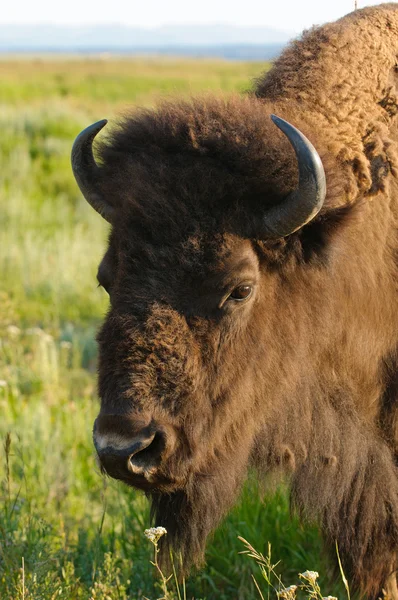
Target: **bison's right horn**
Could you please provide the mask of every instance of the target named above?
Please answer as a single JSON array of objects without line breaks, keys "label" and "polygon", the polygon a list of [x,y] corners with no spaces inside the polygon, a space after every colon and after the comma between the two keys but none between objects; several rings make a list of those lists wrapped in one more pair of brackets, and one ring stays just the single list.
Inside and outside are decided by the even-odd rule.
[{"label": "bison's right horn", "polygon": [[262,225],[262,236],[269,239],[276,239],[285,237],[296,231],[313,219],[322,208],[326,194],[326,182],[324,169],[318,153],[312,144],[301,132],[288,122],[272,114],[271,119],[280,130],[285,134],[293,148],[297,157],[299,173],[299,183],[297,189],[292,192],[280,203],[265,212]]},{"label": "bison's right horn", "polygon": [[78,185],[84,197],[95,210],[105,219],[111,223],[114,212],[114,208],[108,204],[103,197],[99,188],[100,173],[100,169],[96,163],[93,155],[92,144],[95,137],[103,127],[107,124],[107,120],[101,120],[91,125],[82,131],[77,137],[73,145],[71,156],[72,170]]}]

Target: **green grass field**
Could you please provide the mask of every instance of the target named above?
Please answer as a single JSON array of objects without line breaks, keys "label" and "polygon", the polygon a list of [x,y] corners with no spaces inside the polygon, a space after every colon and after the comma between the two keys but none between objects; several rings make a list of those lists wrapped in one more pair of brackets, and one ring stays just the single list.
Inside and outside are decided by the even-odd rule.
[{"label": "green grass field", "polygon": [[[51,60],[27,58],[0,62],[0,505],[0,598],[8,600],[70,599],[157,599],[163,594],[150,562],[153,548],[142,532],[150,525],[145,497],[112,481],[102,479],[95,462],[91,438],[92,424],[98,409],[95,378],[96,360],[95,332],[107,307],[107,294],[96,286],[96,269],[105,247],[108,226],[83,200],[72,177],[69,162],[70,149],[76,134],[93,120],[118,116],[128,105],[154,105],[159,98],[202,92],[222,93],[243,92],[265,65],[216,61],[75,59],[58,58]],[[258,551],[266,553],[270,541],[273,557],[287,584],[297,583],[297,573],[309,569],[319,571],[324,595],[342,593],[340,585],[333,582],[331,565],[324,556],[316,527],[302,527],[288,516],[288,501],[283,491],[266,500],[253,481],[246,486],[239,504],[215,534],[208,547],[206,567],[187,581],[187,598],[248,600],[260,597],[251,576],[252,572],[260,583],[261,574],[254,561],[238,553],[245,549],[238,536],[248,539]],[[261,582],[264,597],[268,594],[265,582]]]}]

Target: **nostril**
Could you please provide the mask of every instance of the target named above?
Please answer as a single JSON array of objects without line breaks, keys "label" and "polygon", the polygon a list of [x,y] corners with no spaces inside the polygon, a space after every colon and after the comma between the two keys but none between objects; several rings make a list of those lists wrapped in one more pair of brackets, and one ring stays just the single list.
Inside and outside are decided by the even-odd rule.
[{"label": "nostril", "polygon": [[143,489],[147,489],[147,484],[157,482],[162,478],[160,466],[171,454],[175,446],[175,437],[174,430],[169,427],[159,427],[153,420],[145,423],[139,420],[128,419],[119,415],[106,415],[98,415],[94,425],[93,439],[102,471],[114,478]]},{"label": "nostril", "polygon": [[165,448],[165,437],[159,432],[153,435],[152,439],[148,440],[133,452],[128,456],[127,466],[130,471],[134,473],[142,473],[159,465],[161,458],[161,456]]}]

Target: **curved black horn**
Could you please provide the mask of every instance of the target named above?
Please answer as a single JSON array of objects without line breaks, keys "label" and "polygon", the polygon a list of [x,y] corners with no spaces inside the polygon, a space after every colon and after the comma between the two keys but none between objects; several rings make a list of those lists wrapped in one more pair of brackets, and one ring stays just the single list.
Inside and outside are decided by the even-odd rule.
[{"label": "curved black horn", "polygon": [[286,199],[266,212],[263,225],[268,239],[275,239],[287,236],[299,229],[315,217],[322,207],[326,196],[326,182],[324,170],[321,160],[316,150],[309,140],[297,129],[288,122],[272,114],[271,119],[280,130],[286,135],[294,150],[298,161],[299,175],[299,184],[297,189],[288,195]]},{"label": "curved black horn", "polygon": [[93,155],[92,144],[94,139],[101,129],[107,124],[107,120],[104,119],[93,124],[82,131],[77,137],[73,145],[71,156],[73,174],[82,193],[85,198],[94,209],[105,219],[111,223],[114,210],[104,199],[99,188],[99,179],[100,169],[96,163]]}]

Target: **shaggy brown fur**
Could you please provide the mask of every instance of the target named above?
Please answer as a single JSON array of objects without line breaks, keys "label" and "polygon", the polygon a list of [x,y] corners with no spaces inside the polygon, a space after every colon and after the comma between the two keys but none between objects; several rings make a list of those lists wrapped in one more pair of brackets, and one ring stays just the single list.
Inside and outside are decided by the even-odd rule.
[{"label": "shaggy brown fur", "polygon": [[[101,399],[101,428],[114,427],[115,419],[133,434],[136,422],[155,423],[165,431],[157,478],[151,486],[118,473],[114,475],[145,489],[151,498],[155,522],[168,528],[167,541],[182,551],[186,567],[201,563],[207,537],[234,502],[250,465],[264,475],[274,470],[290,473],[293,505],[306,517],[319,520],[330,543],[337,541],[344,565],[364,593],[375,597],[388,582],[393,595],[398,561],[398,470],[397,356],[398,338],[397,282],[398,154],[397,103],[398,5],[388,4],[355,12],[337,22],[308,32],[286,50],[268,75],[258,80],[254,93],[246,97],[210,98],[161,105],[157,110],[139,111],[127,116],[100,147],[104,195],[117,209],[108,251],[99,269],[99,280],[109,290],[111,307],[99,337],[100,353],[99,388]],[[315,145],[323,161],[328,185],[327,199],[320,216],[296,233],[277,242],[258,239],[259,224],[269,206],[280,202],[297,184],[297,163],[289,143],[269,119],[272,112],[297,125]],[[246,302],[219,302],[240,283],[251,283],[254,292]]]}]

